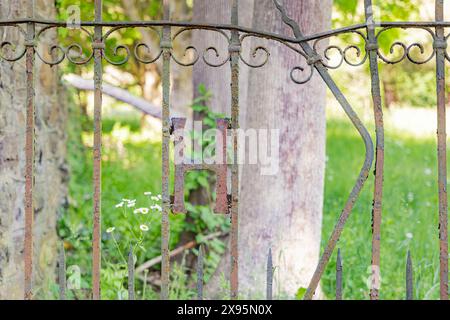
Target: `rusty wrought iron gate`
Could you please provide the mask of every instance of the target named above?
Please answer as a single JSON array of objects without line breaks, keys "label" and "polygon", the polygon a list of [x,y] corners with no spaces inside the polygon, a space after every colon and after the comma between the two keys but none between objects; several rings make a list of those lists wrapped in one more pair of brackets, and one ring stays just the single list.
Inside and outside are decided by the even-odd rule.
[{"label": "rusty wrought iron gate", "polygon": [[[274,5],[281,14],[283,22],[292,29],[294,37],[290,37],[241,27],[238,20],[238,0],[232,0],[231,24],[204,24],[170,21],[169,0],[163,0],[164,21],[102,21],[102,0],[95,0],[95,21],[81,21],[79,30],[87,35],[92,41],[92,52],[83,58],[80,44],[75,43],[65,48],[54,44],[49,50],[53,59],[47,60],[37,49],[40,37],[46,30],[68,27],[66,22],[37,19],[34,13],[34,0],[29,0],[27,7],[27,18],[0,22],[0,27],[15,27],[24,35],[25,43],[13,44],[8,41],[1,42],[0,59],[12,62],[25,58],[27,79],[26,119],[25,218],[24,261],[25,299],[33,299],[33,208],[35,97],[35,77],[34,70],[36,57],[49,65],[57,65],[65,60],[78,65],[94,62],[95,97],[94,104],[94,163],[93,182],[94,188],[92,250],[92,299],[100,299],[101,241],[101,205],[102,85],[103,61],[116,65],[126,64],[132,55],[139,63],[150,64],[162,59],[162,117],[163,121],[162,138],[162,240],[161,299],[169,299],[169,212],[184,213],[183,184],[184,171],[206,169],[214,171],[218,176],[216,213],[231,213],[231,299],[238,298],[238,252],[239,176],[237,158],[231,166],[223,165],[189,164],[176,167],[175,192],[172,197],[169,187],[170,163],[170,140],[175,128],[184,128],[185,119],[171,119],[170,104],[170,74],[172,61],[183,66],[191,66],[201,60],[197,50],[193,61],[186,63],[181,62],[172,52],[172,41],[184,31],[202,29],[221,33],[229,44],[228,57],[220,63],[212,63],[203,55],[203,61],[211,67],[218,67],[230,62],[231,72],[231,120],[225,119],[218,120],[218,126],[226,141],[227,129],[239,129],[239,69],[241,62],[252,69],[262,67],[268,62],[269,52],[265,47],[258,47],[253,51],[266,53],[266,60],[262,63],[252,63],[241,56],[241,44],[247,37],[255,37],[278,42],[288,47],[304,58],[308,68],[296,67],[290,72],[291,79],[298,84],[305,84],[317,72],[331,91],[360,135],[365,145],[365,157],[360,173],[328,242],[305,295],[305,299],[312,299],[353,207],[369,174],[375,157],[375,183],[373,209],[372,276],[371,299],[378,299],[380,255],[380,231],[381,227],[384,149],[384,131],[378,59],[389,64],[395,64],[406,59],[418,65],[436,59],[438,139],[440,272],[440,299],[448,299],[447,177],[446,154],[445,64],[450,58],[447,47],[450,34],[445,34],[450,22],[444,21],[444,0],[436,0],[436,20],[431,22],[378,22],[373,20],[373,6],[371,0],[364,0],[366,19],[365,23],[307,36],[303,34],[298,24],[290,18],[280,0],[273,0]],[[353,66],[362,65],[368,60],[370,67],[376,134],[375,154],[371,136],[329,73],[329,69],[334,69],[345,63]],[[150,49],[145,43],[138,44],[132,51],[124,45],[118,46],[112,51],[125,50],[126,56],[120,61],[111,59],[105,53],[105,41],[117,30],[136,27],[150,28],[160,35],[160,51],[151,59],[141,56],[139,49]],[[394,59],[384,56],[379,49],[379,36],[392,28],[406,28],[426,30],[434,41],[432,54],[423,59],[418,59],[411,54],[411,49],[418,49],[424,54],[423,46],[418,43],[407,45],[399,41],[393,44],[403,50],[402,56]],[[328,45],[324,52],[317,52],[317,42],[342,34],[353,34],[361,37],[365,45],[364,51],[354,44],[343,49]],[[340,54],[340,62],[336,67],[329,64],[327,52],[336,48]],[[342,268],[338,261],[336,299],[342,298]],[[348,59],[347,53],[355,49],[360,61],[356,63]],[[237,134],[232,130],[231,144],[236,152],[238,146]],[[231,170],[231,190],[227,190],[227,170]],[[268,273],[268,297],[271,297],[272,278]],[[305,78],[299,80],[296,75],[298,71],[307,73]],[[411,297],[410,272],[408,276],[408,297]],[[271,270],[272,262],[270,255],[268,265]],[[408,270],[412,269],[409,257]]]}]

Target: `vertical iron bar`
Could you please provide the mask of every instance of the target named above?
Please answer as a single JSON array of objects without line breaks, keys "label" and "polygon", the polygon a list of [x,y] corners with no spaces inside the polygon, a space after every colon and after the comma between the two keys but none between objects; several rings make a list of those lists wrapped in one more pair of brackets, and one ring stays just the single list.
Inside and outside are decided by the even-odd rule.
[{"label": "vertical iron bar", "polygon": [[[27,87],[26,110],[26,126],[25,149],[26,158],[25,171],[25,196],[24,200],[25,210],[24,256],[24,298],[30,301],[33,297],[32,289],[33,281],[33,235],[34,213],[33,193],[34,183],[34,168],[35,146],[35,86],[34,82],[35,48],[35,27],[34,23],[27,23],[26,56],[26,75]],[[27,4],[27,14],[28,18],[34,18],[34,0],[30,0]]]},{"label": "vertical iron bar", "polygon": [[[232,131],[234,156],[233,157],[231,185],[232,202],[231,211],[231,258],[230,291],[231,299],[237,299],[238,297],[239,282],[238,277],[238,264],[239,258],[238,241],[239,207],[238,209],[239,195],[239,177],[238,154],[238,136],[237,131],[239,128],[239,63],[241,47],[240,39],[238,31],[231,31],[231,41],[229,49],[231,60],[231,105]],[[232,5],[231,24],[235,26],[239,26],[238,9],[238,0],[233,0]]]},{"label": "vertical iron bar", "polygon": [[413,269],[411,255],[409,250],[408,249],[406,268],[406,300],[413,300]]},{"label": "vertical iron bar", "polygon": [[373,12],[372,0],[364,0],[367,25],[367,30],[368,42],[366,48],[369,56],[371,79],[371,87],[375,121],[376,129],[376,148],[375,171],[375,179],[374,194],[372,214],[372,254],[371,281],[370,296],[371,300],[378,300],[379,296],[380,278],[380,237],[382,213],[382,200],[383,186],[384,164],[384,124],[381,97],[380,83],[378,61],[378,42],[375,33],[375,24]]},{"label": "vertical iron bar", "polygon": [[[308,62],[310,66],[315,68],[334,96],[360,135],[364,142],[365,148],[365,159],[357,180],[351,192],[343,210],[324,250],[305,294],[304,300],[312,300],[326,266],[339,239],[348,218],[367,178],[374,158],[373,143],[370,134],[337,85],[330,75],[327,68],[322,61],[322,57],[320,57],[307,41],[298,43],[308,57]],[[287,15],[285,8],[280,4],[278,0],[274,0],[274,3],[281,15],[284,23],[290,26],[296,38],[301,39],[304,37],[299,25]]]},{"label": "vertical iron bar", "polygon": [[130,248],[128,256],[128,296],[129,300],[135,300],[135,266],[134,259],[133,248],[130,244]]},{"label": "vertical iron bar", "polygon": [[66,300],[66,261],[65,256],[64,241],[61,241],[60,249],[59,254],[58,279],[59,277],[59,292],[60,300]]},{"label": "vertical iron bar", "polygon": [[[446,142],[446,128],[445,83],[445,52],[447,44],[445,38],[444,27],[436,27],[436,37],[434,45],[436,52],[437,96],[437,118],[438,128],[437,132],[438,140],[438,177],[439,199],[439,228],[440,250],[440,296],[441,300],[448,300],[448,218],[447,181],[447,165]],[[436,21],[441,23],[444,19],[444,0],[436,0]]]},{"label": "vertical iron bar", "polygon": [[[93,186],[94,190],[93,207],[93,240],[92,265],[93,299],[97,300],[101,299],[100,277],[101,263],[101,174],[102,144],[102,75],[103,77],[102,61],[103,49],[104,45],[102,35],[102,26],[95,26],[94,31],[94,41],[93,45],[94,55],[94,84],[95,88],[94,93],[94,136],[93,159]],[[102,22],[102,0],[95,0],[95,22]]]},{"label": "vertical iron bar", "polygon": [[[170,263],[169,240],[170,234],[169,216],[171,208],[169,188],[170,162],[169,154],[170,150],[170,129],[171,125],[170,116],[170,90],[171,86],[170,75],[171,49],[172,51],[171,36],[171,28],[168,26],[164,26],[162,32],[162,38],[161,47],[163,51],[163,62],[162,85],[163,94],[162,111],[162,118],[163,122],[162,129],[162,201],[163,209],[162,213],[161,234],[162,240],[161,247],[162,257],[161,280],[161,299],[166,301],[169,297],[169,285]],[[170,5],[169,0],[163,0],[164,20],[168,21],[170,18]]]},{"label": "vertical iron bar", "polygon": [[267,262],[267,280],[266,299],[269,300],[273,300],[273,264],[271,247],[269,250]]},{"label": "vertical iron bar", "polygon": [[204,263],[203,259],[204,259],[203,255],[204,255],[203,245],[200,245],[199,249],[197,267],[197,288],[198,300],[203,300],[203,292],[204,278],[203,267]]},{"label": "vertical iron bar", "polygon": [[343,270],[342,265],[341,252],[339,248],[337,253],[336,272],[336,300],[342,300],[343,295],[343,285],[342,272]]}]

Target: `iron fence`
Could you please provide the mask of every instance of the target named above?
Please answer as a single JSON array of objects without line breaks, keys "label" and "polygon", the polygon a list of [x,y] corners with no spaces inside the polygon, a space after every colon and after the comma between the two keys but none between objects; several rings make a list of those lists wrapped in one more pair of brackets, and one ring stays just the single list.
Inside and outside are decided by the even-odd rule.
[{"label": "iron fence", "polygon": [[[294,37],[241,27],[238,20],[238,0],[232,0],[231,24],[201,24],[194,22],[178,22],[170,20],[169,0],[163,0],[164,16],[163,21],[104,21],[102,17],[102,0],[95,0],[95,21],[80,21],[79,32],[84,33],[91,41],[92,48],[88,55],[84,55],[80,44],[74,43],[65,48],[56,43],[49,48],[51,59],[45,58],[37,49],[40,36],[49,29],[68,28],[67,22],[39,19],[35,17],[34,0],[27,3],[27,18],[0,21],[0,27],[16,27],[24,37],[23,43],[12,43],[6,40],[1,43],[0,59],[12,62],[26,58],[27,97],[26,101],[25,184],[24,289],[24,299],[33,299],[33,206],[35,99],[35,59],[52,66],[67,60],[72,64],[85,65],[93,60],[95,89],[94,110],[93,184],[92,299],[100,299],[101,241],[101,190],[102,102],[103,62],[118,65],[126,64],[132,56],[141,64],[150,64],[162,60],[162,210],[162,237],[161,299],[169,299],[170,254],[169,249],[169,212],[184,213],[183,176],[185,171],[208,169],[216,172],[218,178],[216,212],[231,214],[231,254],[230,295],[232,299],[238,298],[239,284],[238,280],[239,260],[238,252],[239,172],[237,157],[238,139],[236,130],[232,130],[231,143],[234,150],[234,162],[230,165],[184,165],[176,168],[175,193],[172,197],[169,187],[170,165],[170,141],[175,127],[182,127],[185,119],[171,119],[170,96],[171,81],[170,76],[172,62],[189,68],[201,60],[211,67],[220,67],[230,62],[231,74],[231,119],[220,119],[218,124],[225,138],[227,129],[239,129],[239,69],[242,64],[252,68],[262,68],[269,60],[269,50],[261,45],[252,51],[266,54],[263,63],[250,61],[241,55],[242,46],[246,39],[254,37],[282,43],[303,58],[308,67],[296,67],[291,70],[290,77],[297,84],[307,83],[316,71],[331,91],[359,134],[365,146],[364,162],[356,181],[322,255],[303,299],[312,299],[355,203],[369,175],[375,158],[375,182],[373,208],[372,271],[370,297],[374,300],[379,298],[380,236],[382,210],[384,163],[384,129],[379,70],[379,60],[388,64],[395,64],[405,60],[420,65],[436,59],[436,68],[438,136],[440,273],[440,298],[448,300],[447,170],[446,165],[445,64],[450,58],[447,47],[450,34],[445,34],[450,22],[444,20],[444,0],[436,0],[436,20],[429,22],[374,22],[372,0],[364,0],[366,22],[338,29],[305,36],[297,22],[291,19],[279,0],[273,0],[274,5],[281,15],[283,22],[292,29]],[[355,66],[362,65],[369,61],[376,133],[375,152],[372,137],[328,71],[344,64]],[[186,64],[177,58],[172,49],[172,44],[180,34],[190,30],[207,30],[220,33],[228,43],[228,56],[218,63],[211,62],[194,47],[187,48],[195,51],[194,59]],[[146,43],[138,43],[133,50],[124,45],[117,45],[112,51],[116,59],[121,49],[125,54],[119,60],[111,58],[106,52],[106,40],[119,30],[138,27],[152,29],[160,37],[160,51],[150,59],[141,55],[139,49],[150,49]],[[391,52],[396,47],[402,50],[401,56],[393,58],[383,54],[379,48],[379,38],[385,32],[393,28],[425,30],[433,40],[433,52],[426,56],[423,44],[417,43],[408,45],[400,41],[393,43]],[[365,43],[363,49],[354,44],[341,48],[330,44],[322,53],[317,50],[320,41],[344,34],[356,35]],[[65,300],[65,257],[63,247],[59,255],[60,297]],[[336,299],[342,299],[342,267],[340,250],[338,252],[336,279]],[[198,262],[198,299],[203,299],[203,250],[200,250]],[[271,251],[267,263],[267,300],[272,298],[273,269]],[[408,253],[406,272],[407,299],[412,299],[412,260]],[[129,297],[134,298],[134,264],[132,251],[130,250],[128,268],[129,276]],[[340,55],[339,63],[335,65],[330,64],[328,55],[329,50],[336,50]],[[356,62],[349,59],[348,53],[353,50],[360,59]],[[226,176],[231,171],[231,190],[227,189]],[[413,49],[419,49],[422,60],[411,53]],[[216,47],[207,48],[217,53]],[[298,78],[299,72],[306,77]]]}]

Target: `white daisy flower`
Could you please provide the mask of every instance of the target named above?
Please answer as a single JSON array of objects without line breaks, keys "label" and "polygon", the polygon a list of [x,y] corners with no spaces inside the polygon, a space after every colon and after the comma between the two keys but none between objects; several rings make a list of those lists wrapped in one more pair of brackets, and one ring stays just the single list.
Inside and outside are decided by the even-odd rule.
[{"label": "white daisy flower", "polygon": [[148,214],[149,210],[148,208],[140,208],[140,213],[144,215],[147,214]]},{"label": "white daisy flower", "polygon": [[141,229],[144,233],[145,232],[149,231],[149,229],[147,225],[142,224],[141,226],[140,224],[140,231]]},{"label": "white daisy flower", "polygon": [[149,196],[153,195],[152,194],[152,192],[144,192],[144,195]]},{"label": "white daisy flower", "polygon": [[151,209],[159,211],[163,211],[162,210],[161,206],[160,206],[156,204],[152,206]]},{"label": "white daisy flower", "polygon": [[152,195],[151,200],[156,201],[160,200],[159,199],[157,196],[153,196]]},{"label": "white daisy flower", "polygon": [[406,233],[406,237],[409,239],[412,239],[413,238],[413,234],[411,232],[407,232],[409,233]]},{"label": "white daisy flower", "polygon": [[115,228],[116,227],[111,227],[106,230],[107,233],[111,233],[114,232]]},{"label": "white daisy flower", "polygon": [[123,201],[119,203],[114,207],[119,208],[123,207],[124,203]]},{"label": "white daisy flower", "polygon": [[129,202],[127,205],[127,207],[132,208],[130,207],[135,207],[136,203],[134,202]]}]

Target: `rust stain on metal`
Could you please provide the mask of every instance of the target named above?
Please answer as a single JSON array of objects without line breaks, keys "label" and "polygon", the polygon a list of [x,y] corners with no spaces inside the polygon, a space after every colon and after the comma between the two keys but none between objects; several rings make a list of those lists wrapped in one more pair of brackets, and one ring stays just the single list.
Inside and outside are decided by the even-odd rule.
[{"label": "rust stain on metal", "polygon": [[185,175],[187,171],[204,170],[208,170],[216,173],[216,201],[214,211],[215,213],[224,214],[228,214],[227,181],[227,170],[228,168],[226,159],[227,145],[227,139],[228,119],[216,119],[217,131],[220,136],[216,136],[216,145],[217,154],[220,158],[216,158],[215,164],[208,164],[202,163],[196,164],[191,161],[187,162],[184,157],[184,130],[186,123],[186,118],[172,118],[172,127],[175,133],[174,139],[175,155],[175,177],[174,190],[173,213],[187,213],[185,206],[184,197]]},{"label": "rust stain on metal", "polygon": [[409,250],[407,255],[406,270],[406,300],[413,300],[413,269],[411,255]]},{"label": "rust stain on metal", "polygon": [[[25,196],[24,200],[25,210],[24,256],[24,297],[27,301],[33,299],[33,294],[32,290],[33,282],[33,236],[34,214],[34,203],[33,199],[34,179],[35,138],[35,89],[34,80],[35,48],[34,44],[35,36],[35,25],[30,22],[27,26],[26,69],[27,92],[26,107],[26,123],[25,154],[26,159],[25,168]],[[29,2],[27,6],[27,13],[29,18],[34,18],[34,2]]]},{"label": "rust stain on metal", "polygon": [[379,296],[380,274],[380,245],[381,231],[382,209],[383,184],[384,170],[384,123],[382,106],[378,60],[378,41],[375,32],[374,16],[372,0],[364,0],[367,25],[368,44],[365,51],[368,51],[371,77],[371,89],[374,112],[376,131],[376,148],[375,171],[375,179],[374,194],[372,214],[372,269],[370,295],[371,300],[378,300]]},{"label": "rust stain on metal", "polygon": [[339,248],[337,253],[336,270],[336,300],[342,300],[343,296],[343,269],[342,265],[341,252]]},{"label": "rust stain on metal", "polygon": [[135,300],[135,264],[134,259],[133,248],[131,245],[129,250],[128,257],[128,299],[131,300]]},{"label": "rust stain on metal", "polygon": [[59,252],[58,272],[59,290],[59,299],[62,300],[66,300],[66,261],[65,256],[64,241],[61,241]]},{"label": "rust stain on metal", "polygon": [[[436,52],[436,67],[437,89],[437,118],[438,128],[437,132],[438,140],[438,177],[439,199],[439,228],[440,250],[440,294],[441,300],[448,300],[448,210],[447,187],[447,173],[446,122],[446,114],[445,79],[445,59],[447,43],[446,41],[443,27],[437,27],[436,30],[435,48]],[[444,18],[444,0],[436,0],[436,21],[442,22]]]},{"label": "rust stain on metal", "polygon": [[[170,254],[169,244],[170,230],[169,218],[171,207],[169,186],[170,168],[170,134],[171,130],[170,111],[170,90],[171,86],[170,75],[170,66],[172,46],[171,41],[171,28],[167,26],[163,27],[161,46],[163,53],[162,92],[163,90],[162,115],[162,200],[162,208],[161,235],[162,242],[161,243],[162,264],[161,273],[161,299],[166,301],[169,297]],[[163,4],[164,18],[167,22],[170,18],[170,5],[168,0],[164,0]]]},{"label": "rust stain on metal", "polygon": [[204,252],[203,245],[200,245],[198,254],[197,269],[197,299],[199,300],[203,300],[203,295],[204,275],[204,270],[203,272],[204,264]]},{"label": "rust stain on metal", "polygon": [[[93,187],[94,191],[93,198],[93,219],[92,262],[92,298],[95,300],[101,300],[101,294],[100,274],[101,270],[101,172],[102,150],[102,79],[103,75],[102,60],[103,52],[102,47],[103,43],[102,32],[102,27],[97,26],[94,30],[94,41],[93,45],[94,57],[94,84],[95,88],[94,93],[94,134],[93,157]],[[102,0],[95,0],[95,20],[99,22],[102,21]]]},{"label": "rust stain on metal", "polygon": [[[232,198],[231,205],[231,227],[230,246],[231,258],[230,289],[230,293],[231,299],[238,299],[239,285],[239,269],[238,265],[239,257],[238,236],[239,232],[239,177],[238,154],[238,138],[237,129],[239,129],[239,79],[239,65],[241,46],[239,31],[232,31],[231,36],[231,41],[229,49],[231,66],[231,116],[233,148],[234,161],[232,165],[231,182],[231,194]],[[238,0],[233,0],[232,5],[231,24],[235,26],[239,26],[239,21]]]}]

